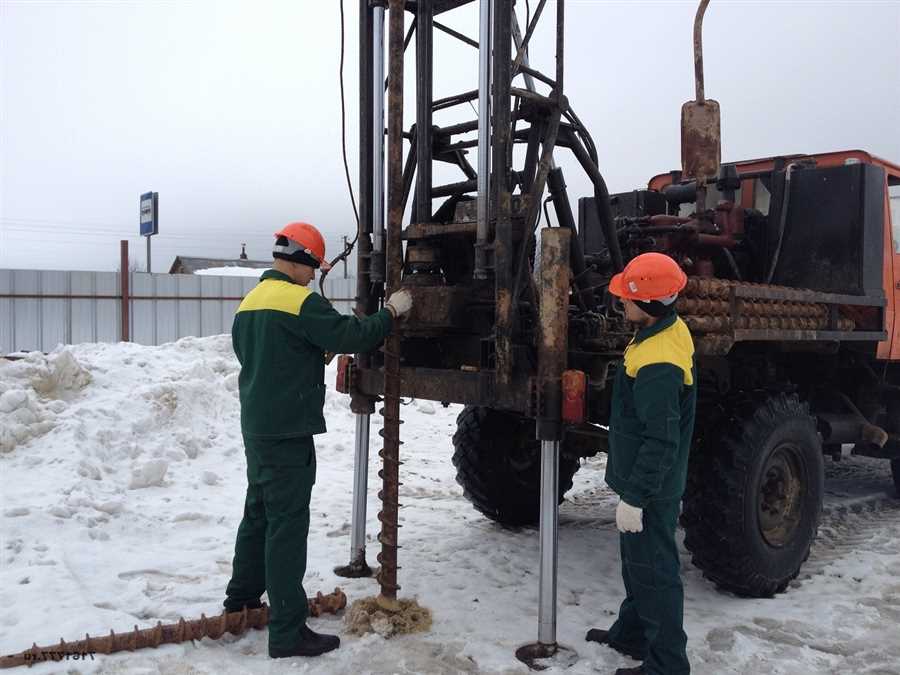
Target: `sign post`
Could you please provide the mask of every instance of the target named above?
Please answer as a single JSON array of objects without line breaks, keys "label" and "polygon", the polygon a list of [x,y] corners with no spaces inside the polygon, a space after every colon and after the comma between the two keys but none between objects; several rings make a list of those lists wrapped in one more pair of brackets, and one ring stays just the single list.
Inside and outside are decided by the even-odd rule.
[{"label": "sign post", "polygon": [[146,266],[148,274],[152,272],[151,265],[151,236],[158,233],[158,192],[149,192],[140,195],[140,235],[146,237],[147,250],[146,251]]}]

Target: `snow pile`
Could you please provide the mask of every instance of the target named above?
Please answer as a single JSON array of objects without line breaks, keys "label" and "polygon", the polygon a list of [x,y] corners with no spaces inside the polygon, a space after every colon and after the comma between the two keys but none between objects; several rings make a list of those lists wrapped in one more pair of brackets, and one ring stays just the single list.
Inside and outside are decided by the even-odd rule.
[{"label": "snow pile", "polygon": [[157,459],[145,462],[132,470],[132,477],[129,485],[129,489],[137,489],[163,485],[163,480],[168,469],[168,461]]},{"label": "snow pile", "polygon": [[[127,343],[80,345],[0,365],[0,654],[82,637],[219,613],[230,574],[235,534],[242,515],[246,482],[237,393],[238,366],[227,335],[146,347]],[[323,616],[310,620],[314,630],[341,634],[341,649],[315,660],[268,660],[265,631],[107,656],[73,664],[36,666],[32,673],[271,673],[308,672],[411,673],[528,672],[514,657],[515,649],[537,636],[539,545],[536,529],[502,529],[472,510],[455,481],[451,439],[459,409],[417,400],[403,407],[399,570],[400,600],[414,600],[434,614],[410,616],[412,624],[432,622],[427,632],[397,635],[387,642],[377,634],[356,635],[362,628],[388,633],[395,629],[377,616]],[[739,599],[719,591],[690,564],[690,555],[681,547],[689,657],[697,675],[868,673],[900,673],[900,503],[883,496],[890,483],[886,462],[851,459],[828,467],[828,500],[818,543],[790,591],[771,600]],[[588,627],[609,627],[623,596],[614,513],[616,498],[603,484],[604,456],[586,459],[559,513],[558,640],[578,651],[579,661],[569,670],[552,669],[548,672],[586,675],[635,664],[604,647],[583,642]],[[313,491],[305,588],[310,595],[340,586],[352,602],[378,594],[375,580],[336,578],[331,569],[349,561],[355,425],[346,397],[333,392],[334,368],[327,369],[325,413],[330,433],[316,437],[317,481]],[[367,513],[368,563],[376,565],[380,480],[377,476],[380,416],[372,417]]]},{"label": "snow pile", "polygon": [[[239,458],[239,434],[220,439],[224,426],[233,428],[240,412],[236,396],[237,365],[228,335],[200,340],[191,338],[150,350],[133,344],[100,344],[61,349],[47,356],[32,352],[24,359],[0,365],[0,449],[10,454],[7,470],[26,466],[32,475],[50,473],[55,477],[38,496],[22,485],[22,492],[32,505],[60,519],[81,516],[89,529],[105,524],[109,518],[126,510],[126,491],[152,488],[216,486],[221,453]],[[186,464],[203,460],[198,471],[182,469]],[[15,499],[16,489],[8,489],[6,499]],[[28,442],[45,435],[40,446]],[[216,456],[203,457],[215,447]]]},{"label": "snow pile", "polygon": [[259,278],[265,270],[264,268],[252,268],[236,266],[224,266],[226,267],[208,268],[194,271],[194,274],[200,275],[223,276],[241,276]]},{"label": "snow pile", "polygon": [[47,433],[55,426],[57,417],[68,408],[66,401],[91,382],[91,376],[78,362],[69,348],[61,347],[48,356],[38,352],[30,353],[21,360],[0,362],[0,453],[12,451],[17,445]]}]

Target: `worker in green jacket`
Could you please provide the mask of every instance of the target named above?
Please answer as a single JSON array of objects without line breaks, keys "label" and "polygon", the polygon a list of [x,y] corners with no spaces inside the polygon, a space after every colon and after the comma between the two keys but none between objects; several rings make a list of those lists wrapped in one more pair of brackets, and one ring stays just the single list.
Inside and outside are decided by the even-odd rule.
[{"label": "worker in green jacket", "polygon": [[306,624],[309,604],[302,583],[306,566],[311,491],[315,481],[316,461],[313,436],[327,431],[323,415],[325,352],[354,353],[370,351],[383,341],[392,328],[393,321],[410,310],[413,302],[408,291],[394,293],[380,312],[362,319],[339,314],[325,298],[306,288],[325,259],[325,245],[323,237],[313,225],[292,222],[276,234],[273,268],[263,273],[259,284],[244,298],[235,315],[232,331],[233,348],[241,365],[239,379],[241,426],[247,462],[247,488],[243,517],[237,533],[232,577],[227,587],[224,605],[228,612],[261,606],[260,596],[267,591],[270,608],[268,648],[270,657],[315,656],[339,647],[339,637],[315,633]]},{"label": "worker in green jacket", "polygon": [[696,379],[693,342],[688,328],[675,312],[675,300],[686,284],[686,276],[674,260],[660,253],[646,253],[635,258],[610,282],[610,293],[622,299],[626,318],[639,327],[627,349],[614,381],[606,482],[619,496],[615,519],[619,530],[623,577],[626,594],[615,623],[607,630],[594,628],[587,632],[586,639],[606,645],[644,663],[638,667],[617,669],[616,675],[685,675],[691,671],[686,652],[687,637],[683,629],[683,591],[675,531],[685,484],[696,406]]}]

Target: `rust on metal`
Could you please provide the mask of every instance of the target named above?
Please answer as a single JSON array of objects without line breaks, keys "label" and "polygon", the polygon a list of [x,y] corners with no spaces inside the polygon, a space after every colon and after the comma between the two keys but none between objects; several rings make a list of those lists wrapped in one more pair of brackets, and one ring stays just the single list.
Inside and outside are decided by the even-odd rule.
[{"label": "rust on metal", "polygon": [[[381,435],[384,441],[380,454],[383,468],[379,471],[383,486],[379,492],[382,508],[377,516],[382,525],[378,538],[383,548],[376,558],[381,565],[377,578],[380,585],[379,603],[386,609],[394,609],[397,603],[398,540],[400,416],[400,338],[395,330],[384,342],[384,405],[381,411],[384,419]],[[388,60],[389,76],[387,116],[388,120],[388,168],[387,277],[387,294],[399,291],[403,265],[401,236],[403,213],[403,159],[404,5],[403,0],[389,0],[389,37]]]},{"label": "rust on metal", "polygon": [[540,332],[539,377],[543,380],[559,380],[565,370],[568,333],[568,316],[570,283],[569,254],[571,231],[565,228],[544,228],[541,232],[541,256],[540,270],[541,278],[540,301]]},{"label": "rust on metal", "polygon": [[683,315],[688,315],[692,314],[701,315],[723,315],[729,313],[729,304],[723,300],[713,300],[711,299],[683,297],[678,299],[676,306],[677,311]]},{"label": "rust on metal", "polygon": [[682,170],[685,177],[697,179],[699,190],[705,183],[706,179],[718,175],[721,159],[721,142],[720,109],[717,101],[705,98],[704,88],[702,42],[702,20],[710,0],[701,0],[696,14],[694,26],[694,49],[696,100],[687,102],[682,106],[681,117],[681,126]]},{"label": "rust on metal", "polygon": [[[420,399],[472,405],[496,406],[498,399],[494,372],[487,370],[478,370],[476,365],[462,366],[459,371],[451,371],[435,368],[401,368],[401,396]],[[379,371],[369,369],[361,370],[354,373],[354,385],[366,395],[378,396],[383,394],[383,374]],[[528,394],[524,377],[520,376],[514,379],[506,395],[502,399],[504,408],[523,411],[527,408]]]},{"label": "rust on metal", "polygon": [[792,329],[737,329],[733,331],[734,341],[786,341],[795,342],[862,341],[878,341],[886,339],[886,334],[882,332],[871,331],[863,331]]},{"label": "rust on metal", "polygon": [[708,334],[695,337],[694,342],[697,353],[703,355],[727,355],[735,343],[732,336],[725,334]]},{"label": "rust on metal", "polygon": [[715,316],[688,316],[681,317],[692,332],[708,333],[725,331],[731,327],[731,322],[727,317]]},{"label": "rust on metal", "polygon": [[407,286],[406,288],[413,296],[413,306],[401,329],[403,333],[441,329],[447,329],[460,326],[463,322],[467,299],[471,294],[471,290],[465,287],[443,286]]},{"label": "rust on metal", "polygon": [[543,440],[557,440],[561,437],[562,389],[562,375],[567,366],[569,309],[571,277],[570,263],[571,230],[561,227],[541,229],[540,293],[538,359],[538,387],[536,393],[538,401],[538,437]]},{"label": "rust on metal", "polygon": [[497,368],[497,379],[501,386],[508,386],[512,378],[511,356],[512,342],[506,330],[500,330],[502,321],[504,326],[512,314],[512,295],[510,289],[497,287],[496,292],[496,317],[497,329],[496,342]]},{"label": "rust on metal", "polygon": [[701,104],[705,101],[703,62],[702,37],[702,23],[705,12],[709,4],[710,0],[701,0],[695,17],[693,37],[695,72],[696,101]]},{"label": "rust on metal", "polygon": [[881,333],[859,329],[853,313],[846,317],[843,312],[856,306],[876,306],[883,301],[879,298],[830,294],[810,290],[720,279],[691,277],[675,306],[685,322],[697,336],[697,352],[703,354],[727,354],[735,342],[744,341],[821,342],[845,340],[884,340]]},{"label": "rust on metal", "polygon": [[130,340],[130,313],[129,290],[129,281],[130,273],[128,240],[120,240],[120,270],[119,274],[121,305],[121,340],[126,342]]},{"label": "rust on metal", "polygon": [[512,210],[512,180],[508,157],[511,153],[513,140],[511,133],[512,117],[510,91],[512,80],[512,2],[494,2],[492,11],[493,31],[493,46],[491,162],[491,198],[489,211],[494,221],[493,253],[495,296],[495,350],[497,385],[502,389],[510,387],[513,377],[513,343],[515,300],[508,296],[513,286],[514,256]]},{"label": "rust on metal", "polygon": [[414,240],[448,236],[467,235],[475,236],[476,232],[476,222],[464,222],[462,223],[438,224],[426,223],[409,225],[403,232],[403,240]]},{"label": "rust on metal", "polygon": [[327,613],[335,614],[346,607],[347,603],[347,598],[340,588],[336,587],[334,592],[329,594],[325,594],[318,592],[315,598],[308,598],[308,603],[310,616],[317,617]]},{"label": "rust on metal", "polygon": [[748,283],[725,282],[734,286],[736,297],[803,302],[866,306],[884,306],[886,301],[883,297],[847,295],[820,292],[806,289]]},{"label": "rust on metal", "polygon": [[733,291],[736,298],[742,299],[821,304],[831,304],[857,306],[884,306],[885,300],[881,297],[849,295],[827,293],[806,289],[748,282],[739,282],[730,280],[692,276],[688,280],[687,284],[682,293],[683,297],[729,300]]},{"label": "rust on metal", "polygon": [[681,124],[682,170],[684,176],[702,181],[717,174],[721,162],[720,131],[720,109],[717,101],[709,99],[702,104],[691,101],[682,105]]},{"label": "rust on metal", "polygon": [[728,282],[724,280],[702,278],[694,276],[689,278],[686,286],[682,294],[688,297],[694,297],[726,300],[729,298],[730,286]]},{"label": "rust on metal", "polygon": [[[735,320],[725,316],[704,316],[686,315],[682,317],[691,330],[700,333],[717,333],[735,330],[748,331],[826,331],[828,327],[828,319],[791,316],[776,316],[770,317],[748,316],[740,317]],[[855,330],[855,322],[850,319],[843,318],[838,321],[837,332],[851,332]],[[757,339],[778,339],[773,335]]]},{"label": "rust on metal", "polygon": [[[470,223],[475,224],[477,221],[477,204],[475,200],[461,201],[456,207],[454,219],[458,224]],[[524,217],[530,208],[532,200],[530,194],[526,194],[520,195],[510,195],[510,214],[512,218],[520,218]],[[441,228],[453,227],[451,225],[440,225]],[[412,224],[409,228],[417,228],[417,224]]]},{"label": "rust on metal", "polygon": [[427,245],[411,245],[407,248],[406,255],[406,261],[408,265],[421,264],[435,264],[439,262],[440,258],[440,254],[437,248]]},{"label": "rust on metal", "polygon": [[[109,635],[91,637],[88,633],[84,639],[68,642],[63,639],[56,645],[40,647],[35,644],[29,649],[19,653],[6,655],[0,658],[0,668],[10,668],[25,665],[29,666],[49,661],[58,661],[75,654],[86,657],[97,653],[104,654],[148,648],[208,638],[217,640],[226,633],[241,635],[248,629],[263,629],[269,622],[269,608],[263,604],[260,608],[250,609],[245,608],[239,612],[224,612],[218,616],[208,617],[202,613],[200,619],[187,621],[182,618],[177,623],[165,624],[158,622],[154,627],[139,629],[136,625],[132,631],[117,633],[111,630]],[[310,615],[315,617],[325,613],[335,613],[346,607],[347,599],[339,587],[334,592],[326,595],[319,592],[315,598],[308,598]]]},{"label": "rust on metal", "polygon": [[[792,316],[743,316],[736,319],[725,316],[704,315],[706,316],[684,315],[682,318],[691,330],[700,333],[715,333],[728,331],[736,329],[743,330],[799,330],[820,331],[828,329],[828,319]],[[854,331],[855,323],[849,319],[840,319],[838,323],[838,331]]]}]

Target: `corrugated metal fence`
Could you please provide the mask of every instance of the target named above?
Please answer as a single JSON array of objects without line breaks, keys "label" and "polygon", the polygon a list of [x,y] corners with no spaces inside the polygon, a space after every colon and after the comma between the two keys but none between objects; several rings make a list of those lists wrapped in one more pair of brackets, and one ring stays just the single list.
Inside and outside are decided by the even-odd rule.
[{"label": "corrugated metal fence", "polygon": [[[233,315],[240,301],[257,283],[257,278],[249,277],[129,273],[124,289],[118,273],[102,272],[0,270],[0,355],[20,351],[50,351],[58,345],[88,342],[117,342],[125,338],[144,345],[159,345],[189,336],[208,336],[230,332]],[[350,313],[355,293],[355,279],[327,278],[325,293],[340,312]],[[127,322],[123,322],[123,291],[127,301]]]}]

